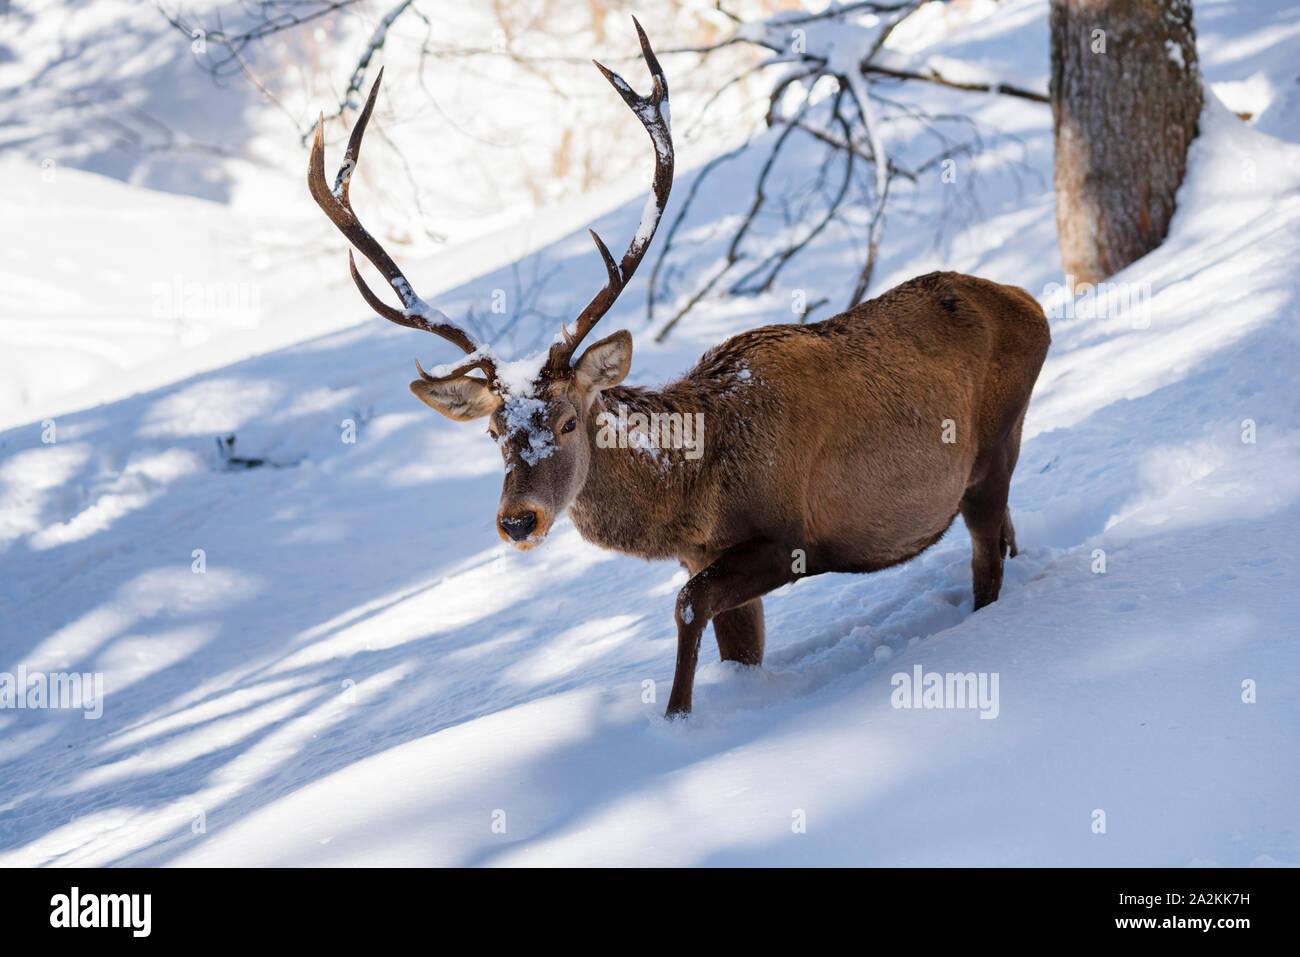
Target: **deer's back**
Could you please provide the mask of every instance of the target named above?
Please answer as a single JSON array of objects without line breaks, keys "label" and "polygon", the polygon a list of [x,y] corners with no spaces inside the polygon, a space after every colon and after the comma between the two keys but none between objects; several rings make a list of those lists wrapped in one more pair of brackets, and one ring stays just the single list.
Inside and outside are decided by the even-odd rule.
[{"label": "deer's back", "polygon": [[710,529],[706,553],[758,536],[822,545],[824,554],[857,555],[860,568],[882,567],[911,557],[941,535],[953,519],[979,456],[1005,439],[1023,413],[1051,337],[1041,307],[1025,290],[947,271],[918,277],[829,320],[813,324],[768,326],[742,333],[709,351],[679,385],[698,391],[710,427],[696,505]]}]

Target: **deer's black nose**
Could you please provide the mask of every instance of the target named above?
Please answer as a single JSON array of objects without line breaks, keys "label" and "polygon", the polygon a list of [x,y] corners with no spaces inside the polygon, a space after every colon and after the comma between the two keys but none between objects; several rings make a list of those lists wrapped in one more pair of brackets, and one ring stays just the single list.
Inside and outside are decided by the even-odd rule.
[{"label": "deer's black nose", "polygon": [[499,523],[501,527],[513,542],[525,539],[537,526],[537,514],[531,510],[514,516],[500,518]]}]

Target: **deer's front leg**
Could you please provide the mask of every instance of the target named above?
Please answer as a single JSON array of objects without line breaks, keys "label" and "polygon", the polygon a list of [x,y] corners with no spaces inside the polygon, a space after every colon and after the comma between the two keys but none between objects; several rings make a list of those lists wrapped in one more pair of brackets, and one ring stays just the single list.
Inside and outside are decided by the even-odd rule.
[{"label": "deer's front leg", "polygon": [[669,718],[690,712],[694,677],[702,634],[709,621],[718,614],[739,607],[796,578],[790,550],[776,543],[767,541],[751,541],[729,549],[710,565],[694,575],[680,591],[677,599],[675,617],[678,630],[678,647],[675,674],[666,714]]}]

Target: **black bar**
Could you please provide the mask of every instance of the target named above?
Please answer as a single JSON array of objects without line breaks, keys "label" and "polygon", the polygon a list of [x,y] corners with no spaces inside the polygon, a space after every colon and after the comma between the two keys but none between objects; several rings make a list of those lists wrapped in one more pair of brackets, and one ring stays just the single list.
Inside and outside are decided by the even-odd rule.
[{"label": "black bar", "polygon": [[[1289,869],[848,869],[701,870],[538,871],[329,869],[12,869],[0,872],[0,915],[7,945],[34,938],[53,943],[113,943],[129,946],[260,943],[337,947],[349,940],[370,943],[414,931],[425,941],[444,938],[452,927],[469,932],[469,946],[499,946],[503,936],[539,943],[554,935],[582,937],[612,923],[632,938],[661,939],[684,900],[692,911],[690,925],[715,923],[717,932],[783,925],[793,932],[846,930],[867,943],[876,925],[915,935],[918,948],[937,942],[1107,938],[1181,942],[1197,936],[1230,946],[1259,932],[1276,934],[1289,928],[1296,908],[1297,871]],[[73,887],[86,919],[118,917],[118,927],[51,926],[69,916]],[[101,895],[149,895],[147,937],[143,933],[144,897],[105,900]],[[1119,926],[1136,920],[1152,924]]]}]

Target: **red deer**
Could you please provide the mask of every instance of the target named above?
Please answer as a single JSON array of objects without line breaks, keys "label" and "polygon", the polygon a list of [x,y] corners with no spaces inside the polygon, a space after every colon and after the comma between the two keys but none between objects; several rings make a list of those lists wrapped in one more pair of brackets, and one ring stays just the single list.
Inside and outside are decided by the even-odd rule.
[{"label": "red deer", "polygon": [[[623,330],[592,344],[575,360],[575,351],[629,282],[653,237],[671,188],[674,157],[667,110],[668,84],[640,24],[636,25],[653,90],[641,97],[619,76],[596,64],[649,132],[656,159],[652,190],[631,245],[618,263],[593,231],[609,279],[525,382],[501,374],[492,351],[423,300],[352,211],[347,190],[380,83],[377,79],[354,129],[333,190],[324,180],[322,128],[318,124],[307,178],[312,196],[349,241],[388,279],[404,308],[389,307],[363,282],[350,252],[351,274],[368,306],[395,323],[440,335],[467,353],[454,368],[420,372],[409,388],[422,402],[455,421],[485,418],[507,469],[496,522],[500,536],[522,550],[539,544],[566,510],[583,539],[644,559],[677,559],[691,574],[676,600],[677,658],[667,715],[689,713],[701,634],[711,621],[722,659],[759,666],[766,646],[761,596],[801,577],[828,572],[870,572],[907,561],[935,543],[961,513],[971,537],[975,610],[998,598],[1005,557],[1018,553],[1007,501],[1027,404],[1051,338],[1043,309],[1025,290],[954,272],[924,274],[826,321],[755,328],[712,348],[683,378],[657,389],[621,386],[631,361],[632,337]],[[707,430],[692,448],[646,448],[644,442],[602,442],[602,430],[635,417],[701,416]]]}]

